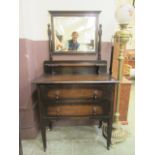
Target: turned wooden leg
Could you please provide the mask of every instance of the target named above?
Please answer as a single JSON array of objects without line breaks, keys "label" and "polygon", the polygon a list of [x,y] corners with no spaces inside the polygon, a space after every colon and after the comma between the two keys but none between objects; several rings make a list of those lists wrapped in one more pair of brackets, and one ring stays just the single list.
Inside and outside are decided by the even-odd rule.
[{"label": "turned wooden leg", "polygon": [[107,148],[109,151],[111,143],[112,129],[112,120],[113,119],[109,118],[107,124]]},{"label": "turned wooden leg", "polygon": [[51,132],[52,128],[52,121],[49,121],[49,129]]},{"label": "turned wooden leg", "polygon": [[44,152],[46,151],[46,145],[47,147],[46,140],[46,127],[44,122],[42,122],[41,131],[43,144]]},{"label": "turned wooden leg", "polygon": [[98,128],[101,128],[102,124],[102,121],[100,119]]}]

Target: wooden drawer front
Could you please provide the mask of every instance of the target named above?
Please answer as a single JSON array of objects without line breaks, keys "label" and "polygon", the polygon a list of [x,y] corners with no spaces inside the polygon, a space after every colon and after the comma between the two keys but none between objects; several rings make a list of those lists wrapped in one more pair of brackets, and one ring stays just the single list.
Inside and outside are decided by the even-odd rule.
[{"label": "wooden drawer front", "polygon": [[48,107],[47,111],[47,115],[50,116],[83,116],[96,115],[100,115],[104,113],[104,111],[102,107],[98,105],[93,105],[95,106],[89,105],[61,105],[57,106],[54,106]]},{"label": "wooden drawer front", "polygon": [[83,98],[96,99],[100,98],[104,95],[104,91],[100,89],[84,88],[60,88],[62,89],[58,88],[47,88],[49,89],[45,89],[45,91],[41,93],[43,94],[41,95],[43,100],[52,100],[50,99],[54,100],[69,99],[76,99],[74,98],[78,99]]},{"label": "wooden drawer front", "polygon": [[61,98],[87,98],[94,97],[96,94],[96,97],[101,97],[102,93],[102,91],[98,90],[88,89],[84,88],[81,88],[77,89],[65,89],[49,90],[47,94],[48,98],[57,98],[57,96]]}]

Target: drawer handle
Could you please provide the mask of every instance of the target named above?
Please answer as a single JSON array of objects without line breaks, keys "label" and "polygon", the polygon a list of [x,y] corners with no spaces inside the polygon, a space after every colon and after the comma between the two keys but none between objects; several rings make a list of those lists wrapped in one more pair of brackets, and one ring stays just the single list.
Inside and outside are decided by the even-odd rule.
[{"label": "drawer handle", "polygon": [[57,101],[59,98],[59,91],[56,91],[56,95],[55,93],[56,97],[55,95]]},{"label": "drawer handle", "polygon": [[57,107],[56,114],[58,117],[60,114],[60,109],[61,108]]},{"label": "drawer handle", "polygon": [[97,99],[97,95],[98,93],[96,89],[94,92],[93,98],[96,100]]},{"label": "drawer handle", "polygon": [[60,99],[59,98],[59,95],[56,95],[56,100]]},{"label": "drawer handle", "polygon": [[93,107],[93,115],[96,115],[96,109],[97,111],[96,107]]},{"label": "drawer handle", "polygon": [[97,98],[97,96],[95,95],[93,97],[95,101]]}]

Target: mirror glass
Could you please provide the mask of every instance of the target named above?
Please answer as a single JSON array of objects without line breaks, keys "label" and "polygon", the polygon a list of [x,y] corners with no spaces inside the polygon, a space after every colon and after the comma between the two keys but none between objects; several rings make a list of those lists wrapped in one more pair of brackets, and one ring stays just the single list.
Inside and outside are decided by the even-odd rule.
[{"label": "mirror glass", "polygon": [[54,36],[54,46],[55,52],[78,52],[95,52],[96,46],[96,18],[91,16],[85,16],[77,17],[79,16],[71,17],[73,16],[69,17],[62,17],[58,16],[53,18]]}]

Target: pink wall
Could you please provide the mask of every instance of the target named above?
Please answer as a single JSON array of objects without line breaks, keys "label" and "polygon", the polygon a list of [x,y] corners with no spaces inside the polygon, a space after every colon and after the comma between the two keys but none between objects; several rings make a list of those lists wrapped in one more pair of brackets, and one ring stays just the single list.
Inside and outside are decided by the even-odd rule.
[{"label": "pink wall", "polygon": [[34,93],[35,87],[36,86],[32,84],[32,81],[43,73],[43,61],[48,59],[48,45],[47,41],[35,41],[23,39],[20,39],[19,42],[19,80],[19,86],[19,99],[20,113],[21,133],[21,137],[24,138],[33,138],[37,135],[38,129],[38,119],[37,108],[37,104],[33,98],[32,97]]}]

